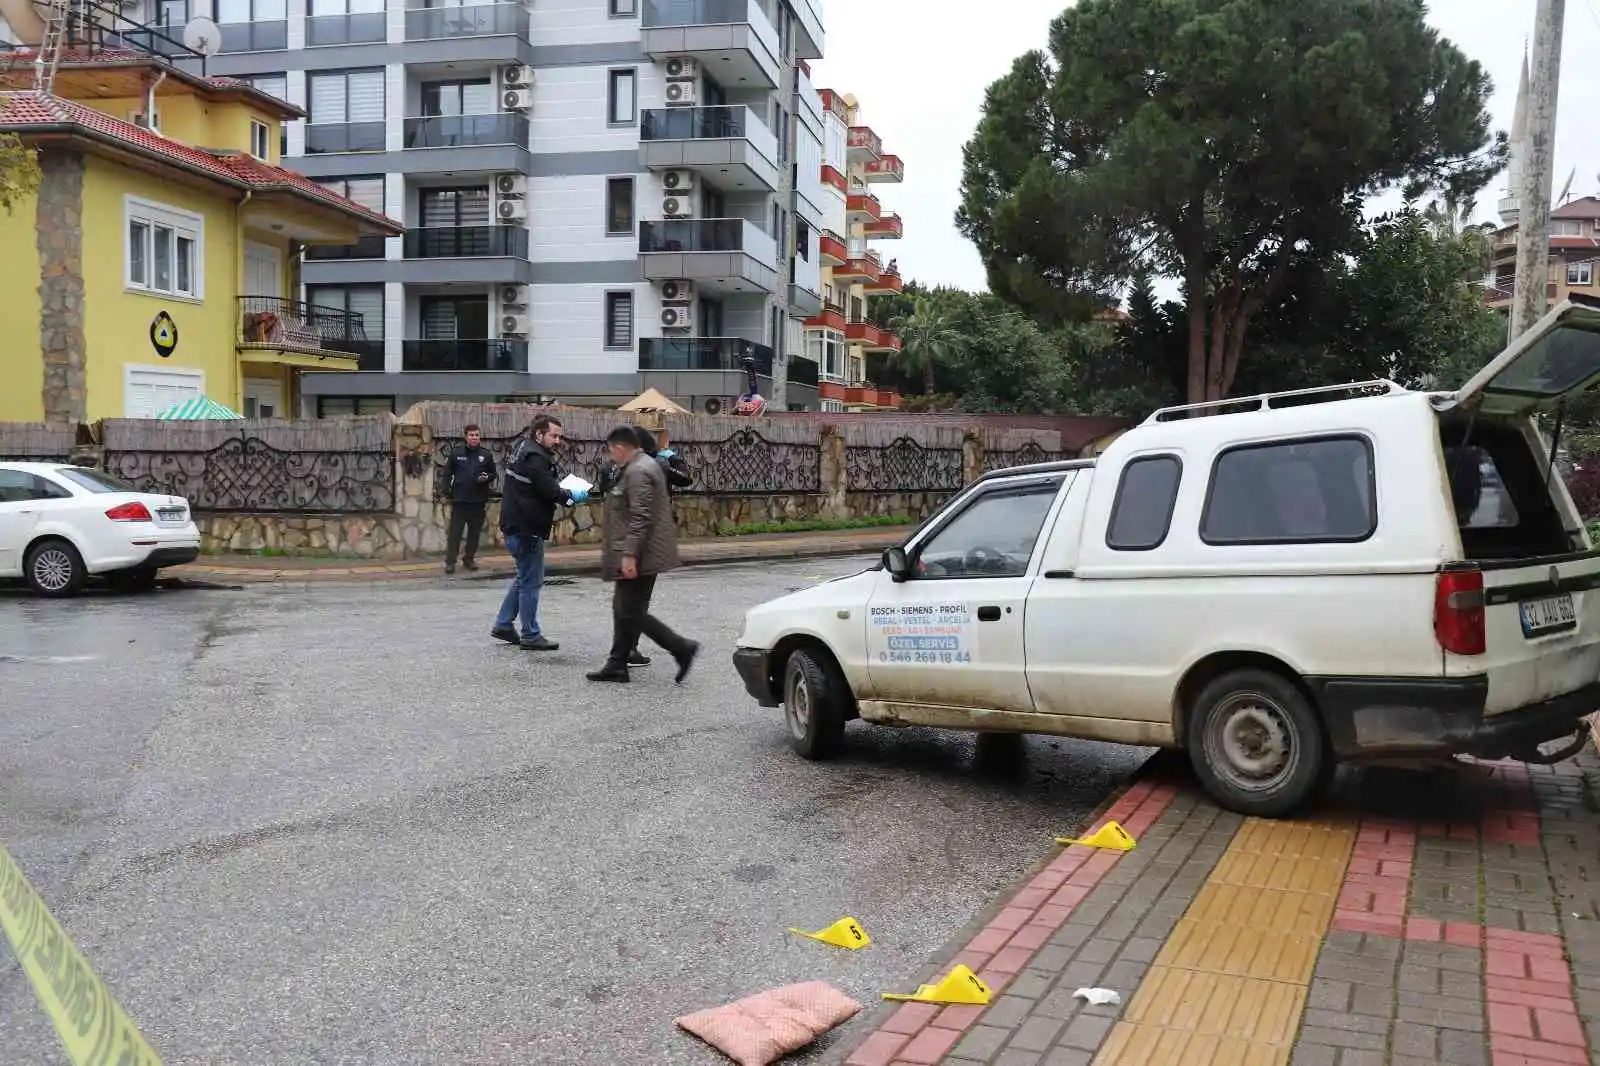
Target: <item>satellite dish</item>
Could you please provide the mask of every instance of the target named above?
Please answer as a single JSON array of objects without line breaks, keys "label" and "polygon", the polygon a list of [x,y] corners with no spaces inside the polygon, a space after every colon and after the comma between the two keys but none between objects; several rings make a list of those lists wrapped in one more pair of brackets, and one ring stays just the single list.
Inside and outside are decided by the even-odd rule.
[{"label": "satellite dish", "polygon": [[220,53],[222,42],[220,28],[214,20],[202,16],[190,20],[185,26],[182,32],[182,42],[187,48],[208,58]]}]

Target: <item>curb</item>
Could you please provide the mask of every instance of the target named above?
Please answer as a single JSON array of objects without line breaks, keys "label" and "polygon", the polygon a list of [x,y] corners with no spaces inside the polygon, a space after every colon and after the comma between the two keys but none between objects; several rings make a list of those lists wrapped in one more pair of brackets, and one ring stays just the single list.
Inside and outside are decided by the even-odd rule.
[{"label": "curb", "polygon": [[[906,984],[911,987],[930,982],[942,975],[971,940],[989,924],[1034,877],[1045,870],[1066,849],[1052,843],[1036,862],[1021,871],[1015,880],[975,913],[971,920],[950,935],[922,968]],[[1062,826],[1062,836],[1075,833],[1099,820],[1134,787],[1146,779],[1170,772],[1172,767],[1185,762],[1181,750],[1157,749],[1076,826]],[[845,1061],[892,1018],[906,1004],[882,1000],[860,1013],[851,1023],[862,1022],[860,1032],[829,1042],[817,1066],[844,1066]]]}]

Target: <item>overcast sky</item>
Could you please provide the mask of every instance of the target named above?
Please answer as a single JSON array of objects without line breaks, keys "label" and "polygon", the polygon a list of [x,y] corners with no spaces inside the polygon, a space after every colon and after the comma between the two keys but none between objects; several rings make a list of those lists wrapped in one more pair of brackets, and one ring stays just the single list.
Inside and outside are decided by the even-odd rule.
[{"label": "overcast sky", "polygon": [[[1067,5],[1061,0],[990,0],[986,6],[951,0],[825,0],[826,58],[814,65],[817,86],[858,95],[864,119],[905,162],[906,182],[877,188],[886,208],[899,211],[905,219],[905,239],[881,244],[886,254],[899,258],[904,275],[922,282],[984,288],[984,273],[974,249],[955,229],[953,217],[959,202],[961,150],[977,123],[986,86],[1005,74],[1017,54],[1045,45],[1048,23]],[[1600,134],[1588,105],[1600,96],[1600,0],[1572,0],[1567,4],[1558,126],[1555,193],[1576,166],[1573,196],[1600,194]],[[1536,0],[1437,0],[1430,4],[1432,22],[1471,57],[1485,64],[1496,85],[1490,111],[1498,129],[1510,129],[1524,44],[1532,29]],[[1480,197],[1479,215],[1490,219],[1502,190],[1503,176]]]}]

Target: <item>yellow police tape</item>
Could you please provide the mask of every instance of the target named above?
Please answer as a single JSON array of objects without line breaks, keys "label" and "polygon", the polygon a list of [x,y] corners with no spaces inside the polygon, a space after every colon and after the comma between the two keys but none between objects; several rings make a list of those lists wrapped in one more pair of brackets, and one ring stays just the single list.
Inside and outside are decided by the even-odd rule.
[{"label": "yellow police tape", "polygon": [[30,977],[40,1003],[54,1024],[74,1066],[162,1066],[159,1058],[51,914],[5,848],[0,845],[0,923],[24,972]]}]

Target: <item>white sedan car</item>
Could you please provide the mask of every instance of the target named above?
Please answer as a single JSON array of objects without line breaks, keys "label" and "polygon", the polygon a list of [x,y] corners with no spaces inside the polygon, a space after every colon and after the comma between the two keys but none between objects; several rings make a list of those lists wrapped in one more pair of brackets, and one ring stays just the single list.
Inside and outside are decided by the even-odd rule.
[{"label": "white sedan car", "polygon": [[144,492],[99,470],[57,463],[0,462],[0,579],[22,577],[37,594],[56,598],[76,594],[90,574],[105,576],[116,586],[132,589],[151,586],[159,568],[190,562],[199,555],[200,536],[185,498]]}]

